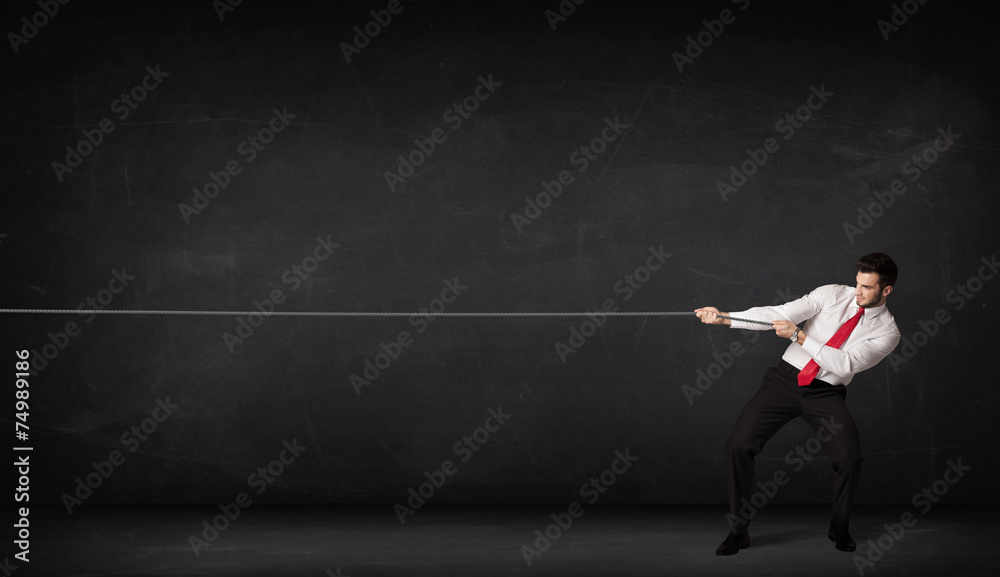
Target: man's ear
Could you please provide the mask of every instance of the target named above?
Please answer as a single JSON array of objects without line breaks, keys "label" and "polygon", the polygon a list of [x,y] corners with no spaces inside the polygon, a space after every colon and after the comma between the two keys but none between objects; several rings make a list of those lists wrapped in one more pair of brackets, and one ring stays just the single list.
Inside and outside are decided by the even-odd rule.
[{"label": "man's ear", "polygon": [[892,291],[894,286],[890,285],[884,288],[882,292],[883,296],[888,296]]}]

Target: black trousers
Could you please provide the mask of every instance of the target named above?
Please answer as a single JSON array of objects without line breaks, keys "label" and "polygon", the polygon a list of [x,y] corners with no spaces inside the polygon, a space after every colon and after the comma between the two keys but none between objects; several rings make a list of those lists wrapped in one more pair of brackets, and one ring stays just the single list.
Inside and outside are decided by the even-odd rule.
[{"label": "black trousers", "polygon": [[727,442],[730,509],[729,521],[733,532],[746,530],[751,519],[769,497],[781,489],[770,478],[763,488],[754,489],[754,460],[774,434],[793,418],[801,417],[817,434],[794,452],[786,456],[786,462],[793,465],[784,469],[788,480],[808,483],[808,479],[796,479],[795,467],[802,468],[806,459],[823,447],[834,471],[833,498],[830,531],[836,538],[848,533],[849,515],[858,481],[860,464],[862,460],[859,436],[855,423],[846,406],[846,387],[833,385],[817,380],[805,387],[799,387],[796,378],[798,369],[782,360],[778,366],[766,370],[760,388],[745,406],[737,419]]}]

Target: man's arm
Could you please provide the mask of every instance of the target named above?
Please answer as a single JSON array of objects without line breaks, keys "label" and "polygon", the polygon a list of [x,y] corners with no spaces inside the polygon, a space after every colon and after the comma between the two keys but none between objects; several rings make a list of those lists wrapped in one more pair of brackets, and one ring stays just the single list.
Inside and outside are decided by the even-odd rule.
[{"label": "man's arm", "polygon": [[[751,308],[744,311],[731,313],[721,313],[714,307],[703,307],[695,310],[696,315],[706,324],[721,324],[728,325],[734,328],[754,330],[779,330],[777,323],[771,327],[726,319],[720,319],[717,315],[733,316],[768,322],[781,321],[790,322],[791,329],[785,334],[777,333],[786,338],[790,337],[796,325],[816,315],[823,307],[824,303],[830,300],[834,294],[836,285],[825,285],[800,298],[778,306],[768,306]],[[798,343],[802,344],[804,336],[800,334]]]},{"label": "man's arm", "polygon": [[[772,321],[772,327],[776,332],[777,336],[790,339],[794,333],[796,336],[796,342],[800,345],[804,344],[807,337],[805,331],[798,328],[796,324],[791,321],[777,320],[779,321]],[[720,312],[714,307],[704,307],[696,310],[695,313],[705,324],[715,324],[732,325],[731,320],[726,318],[720,318],[720,316],[732,316],[730,313]],[[766,325],[752,325],[759,330],[766,330]]]},{"label": "man's arm", "polygon": [[892,352],[900,341],[900,334],[893,330],[887,330],[883,334],[855,345],[850,350],[846,351],[828,346],[814,339],[806,339],[800,342],[805,350],[822,369],[829,371],[839,377],[856,374],[874,366]]}]

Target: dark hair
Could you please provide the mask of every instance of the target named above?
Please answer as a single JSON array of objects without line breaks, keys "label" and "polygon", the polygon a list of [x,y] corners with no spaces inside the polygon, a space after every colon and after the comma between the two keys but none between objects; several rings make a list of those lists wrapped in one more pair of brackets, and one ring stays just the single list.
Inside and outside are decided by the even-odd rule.
[{"label": "dark hair", "polygon": [[879,278],[879,285],[881,289],[887,286],[894,286],[897,278],[898,269],[892,258],[883,253],[871,253],[860,258],[856,264],[858,271],[864,273],[877,273]]}]

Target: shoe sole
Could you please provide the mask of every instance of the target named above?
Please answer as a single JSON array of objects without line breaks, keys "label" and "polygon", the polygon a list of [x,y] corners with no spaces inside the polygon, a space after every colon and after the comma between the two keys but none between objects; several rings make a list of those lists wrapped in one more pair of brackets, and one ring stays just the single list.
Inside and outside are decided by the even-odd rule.
[{"label": "shoe sole", "polygon": [[852,546],[848,546],[842,547],[841,546],[832,535],[828,534],[828,538],[835,543],[835,548],[840,551],[845,552],[856,552],[856,545]]},{"label": "shoe sole", "polygon": [[731,553],[727,553],[721,552],[717,549],[716,554],[718,556],[729,556],[734,555],[740,551],[738,550],[747,549],[750,545],[749,541],[746,542],[740,545],[739,549]]}]

